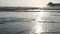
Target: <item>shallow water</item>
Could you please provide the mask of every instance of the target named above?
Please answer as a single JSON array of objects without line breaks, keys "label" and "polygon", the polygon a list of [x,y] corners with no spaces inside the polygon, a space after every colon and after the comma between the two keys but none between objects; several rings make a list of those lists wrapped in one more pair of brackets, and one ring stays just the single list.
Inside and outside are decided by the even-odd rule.
[{"label": "shallow water", "polygon": [[45,10],[38,12],[0,12],[0,34],[60,34],[60,14],[58,10],[58,12],[54,11],[56,12],[53,11],[53,13],[51,10],[47,11],[43,11]]}]

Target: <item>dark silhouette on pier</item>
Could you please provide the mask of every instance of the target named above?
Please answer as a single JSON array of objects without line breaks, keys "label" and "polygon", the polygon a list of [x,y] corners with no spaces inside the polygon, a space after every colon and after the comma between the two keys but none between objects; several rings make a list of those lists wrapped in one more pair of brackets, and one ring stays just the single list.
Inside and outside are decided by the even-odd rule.
[{"label": "dark silhouette on pier", "polygon": [[60,7],[60,3],[57,3],[49,2],[47,5],[51,7]]}]

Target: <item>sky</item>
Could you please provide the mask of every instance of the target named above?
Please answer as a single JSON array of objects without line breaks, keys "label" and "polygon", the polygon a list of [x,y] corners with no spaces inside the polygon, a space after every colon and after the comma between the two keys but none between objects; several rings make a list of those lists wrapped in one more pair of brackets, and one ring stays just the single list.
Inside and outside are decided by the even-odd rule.
[{"label": "sky", "polygon": [[53,2],[57,3],[55,2],[59,3],[60,1],[60,0],[0,0],[0,6],[22,6],[26,7],[24,6],[28,7],[32,6],[30,7],[41,7],[46,6],[47,3],[52,2]]}]

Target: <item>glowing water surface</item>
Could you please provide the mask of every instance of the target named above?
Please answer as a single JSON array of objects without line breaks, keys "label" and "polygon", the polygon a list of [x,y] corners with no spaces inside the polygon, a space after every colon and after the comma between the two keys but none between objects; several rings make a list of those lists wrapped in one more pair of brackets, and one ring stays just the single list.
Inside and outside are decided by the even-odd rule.
[{"label": "glowing water surface", "polygon": [[[41,32],[51,32],[51,34],[52,34],[52,32],[59,32],[60,31],[60,13],[57,13],[57,12],[43,12],[42,10],[41,12],[0,12],[0,22],[2,22],[0,25],[0,34],[9,34],[10,33],[10,34],[20,34],[21,33],[21,34],[41,34]],[[2,22],[3,20],[4,22]],[[5,23],[5,22],[7,22]]]}]

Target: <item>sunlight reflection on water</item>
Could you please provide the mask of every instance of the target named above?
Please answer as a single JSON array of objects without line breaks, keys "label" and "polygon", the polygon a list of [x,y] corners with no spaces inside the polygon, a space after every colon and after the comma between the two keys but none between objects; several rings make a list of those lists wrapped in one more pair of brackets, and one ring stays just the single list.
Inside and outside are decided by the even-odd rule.
[{"label": "sunlight reflection on water", "polygon": [[[58,23],[56,22],[60,22],[59,19],[60,21],[59,17],[60,13],[48,12],[37,12],[36,14],[35,12],[36,18],[35,23],[36,21],[35,27],[33,28],[35,31],[35,33],[40,34],[41,32],[59,32],[60,30],[60,26],[59,25],[60,23]],[[43,21],[46,21],[45,24]],[[42,21],[43,22],[40,22],[38,21]],[[56,23],[54,23],[55,21]],[[54,15],[55,15],[55,16],[54,17]],[[57,15],[59,16],[56,16]],[[57,19],[57,17],[58,17],[58,18]],[[50,22],[49,23],[49,21],[50,21]],[[53,33],[51,33],[51,34],[52,34]],[[60,33],[58,33],[58,34],[59,34]]]},{"label": "sunlight reflection on water", "polygon": [[[24,32],[25,33],[26,31],[24,32],[24,30],[27,30],[28,32],[27,33],[31,33],[32,34],[32,33],[37,33],[37,34],[40,34],[41,32],[59,32],[60,31],[60,13],[54,13],[54,12],[43,12],[41,11],[41,12],[0,12],[0,15],[1,17],[8,17],[8,18],[2,18],[2,21],[5,21],[4,23],[3,23],[0,25],[1,26],[1,29],[0,29],[2,31],[2,34],[4,31],[7,31],[5,33],[7,33],[8,32],[8,30],[10,30],[9,33],[20,32],[20,31],[23,31],[22,33]],[[5,23],[5,22],[10,21],[9,23]],[[15,21],[19,21],[19,22],[15,22]],[[11,23],[12,20],[14,21]],[[6,30],[6,27],[8,30]],[[15,16],[16,18],[14,18]],[[56,23],[57,21],[58,23]],[[30,31],[28,31],[29,29]],[[12,19],[13,16],[13,19]],[[17,24],[19,24],[17,25]],[[16,28],[16,27],[18,27]],[[7,16],[8,15],[8,16]],[[22,17],[22,18],[21,17]],[[5,20],[6,20],[6,21]],[[11,21],[10,21],[11,20]],[[19,20],[20,20],[20,21]],[[5,23],[5,24],[4,23]],[[4,28],[5,28],[5,29]],[[3,29],[4,29],[4,30]],[[31,29],[32,29],[32,30]]]}]

